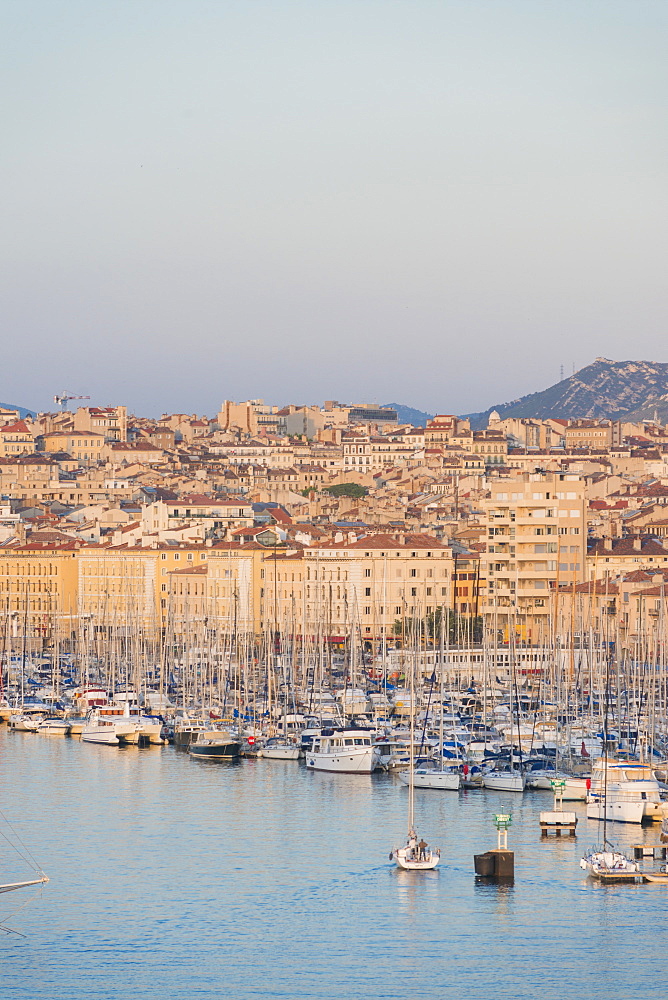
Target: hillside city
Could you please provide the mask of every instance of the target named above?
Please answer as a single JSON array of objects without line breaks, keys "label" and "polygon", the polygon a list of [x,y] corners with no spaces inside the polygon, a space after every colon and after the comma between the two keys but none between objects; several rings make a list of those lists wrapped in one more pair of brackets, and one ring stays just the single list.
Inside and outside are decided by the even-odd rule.
[{"label": "hillside city", "polygon": [[502,418],[492,410],[486,429],[472,430],[468,419],[438,414],[423,426],[399,425],[397,411],[371,404],[273,407],[260,400],[224,402],[215,417],[172,412],[156,420],[128,414],[126,406],[66,408],[21,419],[20,410],[0,409],[0,598],[15,635],[64,639],[91,626],[98,634],[204,636],[218,629],[259,634],[278,627],[338,644],[354,633],[369,652],[400,643],[408,621],[434,622],[445,613],[453,626],[447,641],[466,644],[478,641],[485,627],[502,640],[537,646],[572,626],[574,601],[579,602],[578,625],[600,636],[611,629],[628,644],[646,635],[663,613],[668,574],[668,428],[654,420]]}]

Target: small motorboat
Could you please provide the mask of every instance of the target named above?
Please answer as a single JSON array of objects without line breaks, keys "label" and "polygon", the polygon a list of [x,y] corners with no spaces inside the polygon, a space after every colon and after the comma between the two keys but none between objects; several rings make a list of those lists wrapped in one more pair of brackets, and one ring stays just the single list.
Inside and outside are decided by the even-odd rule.
[{"label": "small motorboat", "polygon": [[410,771],[400,771],[398,777],[404,784],[409,785],[412,777],[414,788],[422,788],[459,791],[461,784],[461,773],[458,766],[446,767],[440,762],[431,759],[421,763]]},{"label": "small motorboat", "polygon": [[197,739],[190,743],[188,750],[190,755],[197,758],[231,760],[239,760],[242,740],[229,733],[213,730],[203,730],[197,734]]},{"label": "small motorboat", "polygon": [[289,738],[279,737],[275,737],[267,740],[257,755],[263,758],[279,760],[287,760],[294,761],[299,759],[301,752],[299,746],[292,742]]},{"label": "small motorboat", "polygon": [[71,731],[71,726],[69,722],[61,718],[47,718],[40,722],[37,728],[37,732],[42,735],[65,736],[69,736]]}]

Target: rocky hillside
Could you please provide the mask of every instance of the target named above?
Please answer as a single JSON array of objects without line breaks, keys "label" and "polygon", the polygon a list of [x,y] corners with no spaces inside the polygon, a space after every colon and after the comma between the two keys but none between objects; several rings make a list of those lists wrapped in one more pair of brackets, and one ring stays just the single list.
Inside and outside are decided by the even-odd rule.
[{"label": "rocky hillside", "polygon": [[594,362],[560,382],[541,392],[534,393],[506,403],[499,404],[482,413],[469,414],[473,427],[486,426],[489,414],[494,408],[503,417],[573,418],[602,417],[637,419],[654,417],[655,411],[659,419],[668,419],[668,364],[644,361],[614,361],[598,357]]}]

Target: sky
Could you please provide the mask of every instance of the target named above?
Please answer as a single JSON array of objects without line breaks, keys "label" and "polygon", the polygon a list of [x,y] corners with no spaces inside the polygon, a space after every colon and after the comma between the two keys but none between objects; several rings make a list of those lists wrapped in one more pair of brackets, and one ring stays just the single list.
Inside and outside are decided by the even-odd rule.
[{"label": "sky", "polygon": [[92,404],[124,403],[138,415],[177,411],[214,415],[223,399],[262,398],[277,405],[324,401],[399,402],[432,412],[471,412],[545,388],[598,357],[668,361],[666,336],[668,4],[662,0],[71,0],[0,0],[2,127],[0,150],[0,319],[2,330],[0,401],[51,410],[55,393],[90,394]]}]

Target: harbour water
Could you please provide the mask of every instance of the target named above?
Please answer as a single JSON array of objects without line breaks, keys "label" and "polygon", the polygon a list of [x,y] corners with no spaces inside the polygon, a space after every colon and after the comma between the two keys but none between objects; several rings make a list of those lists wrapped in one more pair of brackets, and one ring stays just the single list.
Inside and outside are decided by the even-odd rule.
[{"label": "harbour water", "polygon": [[[0,919],[26,936],[0,935],[3,998],[132,998],[136,1000],[242,998],[337,1000],[460,997],[466,1000],[497,998],[636,998],[665,989],[668,889],[661,886],[602,886],[588,881],[577,865],[583,849],[600,839],[599,824],[587,820],[579,803],[578,839],[541,839],[537,814],[551,803],[550,793],[416,792],[417,830],[442,849],[441,869],[428,873],[397,872],[387,854],[406,835],[406,789],[391,774],[331,776],[288,762],[249,759],[236,763],[197,761],[172,748],[120,749],[81,744],[76,740],[0,731],[1,809],[52,879],[42,892],[9,893],[0,898]],[[514,885],[483,885],[473,876],[473,855],[496,845],[492,814],[510,809],[514,815],[508,844],[517,853]],[[610,836],[619,846],[658,840],[658,829],[614,825]],[[0,852],[3,881],[27,875],[5,841]]]}]

